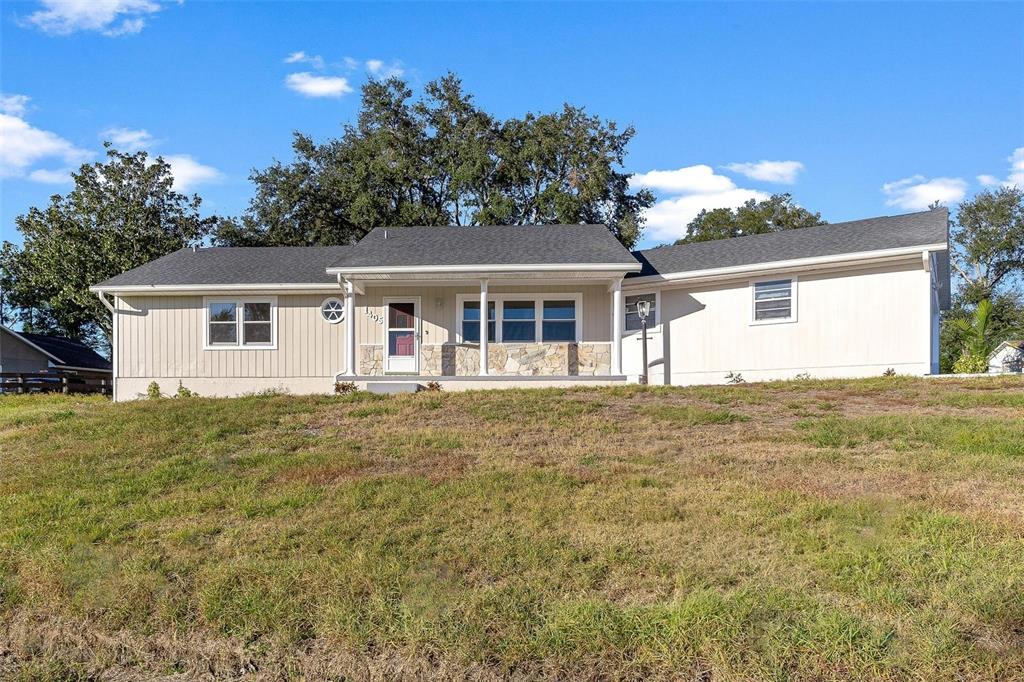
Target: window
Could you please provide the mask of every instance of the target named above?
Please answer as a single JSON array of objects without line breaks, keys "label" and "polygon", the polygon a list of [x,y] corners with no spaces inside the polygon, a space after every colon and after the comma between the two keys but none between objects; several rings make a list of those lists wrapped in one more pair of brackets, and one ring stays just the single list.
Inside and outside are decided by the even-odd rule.
[{"label": "window", "polygon": [[[577,293],[566,293],[546,295],[498,293],[488,299],[488,341],[497,343],[572,342],[580,341],[582,318],[582,295]],[[458,339],[464,343],[480,343],[480,306],[478,297],[470,294],[458,294],[457,302]]]},{"label": "window", "polygon": [[543,305],[543,314],[542,335],[545,342],[576,341],[576,306],[574,300],[544,300]]},{"label": "window", "polygon": [[234,302],[216,302],[209,305],[209,339],[210,345],[237,345],[237,322],[236,317],[237,307]]},{"label": "window", "polygon": [[321,306],[321,314],[324,320],[332,324],[336,324],[340,322],[344,319],[345,311],[345,307],[344,302],[337,298],[329,298],[324,300]]},{"label": "window", "polygon": [[625,312],[625,332],[637,331],[642,328],[637,305],[641,301],[648,301],[650,304],[650,312],[648,313],[647,324],[649,329],[657,324],[657,296],[653,292],[648,294],[630,295],[625,296],[624,304]]},{"label": "window", "polygon": [[534,300],[525,300],[521,301],[512,300],[503,302],[502,311],[502,342],[534,342],[536,338],[536,308]]},{"label": "window", "polygon": [[[480,343],[480,301],[465,301],[463,304],[462,331],[463,342]],[[496,318],[496,305],[494,301],[488,301],[488,341],[495,341],[497,337]]]},{"label": "window", "polygon": [[753,317],[755,322],[767,322],[790,321],[794,319],[793,308],[793,280],[789,279],[757,282],[753,286]]},{"label": "window", "polygon": [[271,304],[267,302],[244,302],[243,307],[244,314],[243,321],[243,345],[270,345],[272,338]]},{"label": "window", "polygon": [[206,300],[208,326],[206,347],[210,349],[243,347],[270,348],[275,347],[276,322],[276,300],[272,297],[256,299],[252,298],[237,300]]}]

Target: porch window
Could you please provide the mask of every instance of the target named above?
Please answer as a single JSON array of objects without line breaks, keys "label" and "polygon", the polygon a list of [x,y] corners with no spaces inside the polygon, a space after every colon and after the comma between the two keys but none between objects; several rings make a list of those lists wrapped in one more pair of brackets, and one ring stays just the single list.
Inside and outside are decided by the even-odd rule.
[{"label": "porch window", "polygon": [[534,342],[536,338],[536,306],[534,300],[526,300],[520,301],[511,300],[503,302],[502,319],[502,342]]},{"label": "porch window", "polygon": [[[469,343],[480,343],[480,301],[465,301],[463,305],[462,336],[463,341]],[[488,301],[488,340],[492,342],[496,341],[497,326],[496,321],[496,306],[494,301]]]},{"label": "porch window", "polygon": [[543,319],[542,328],[543,342],[571,342],[576,340],[576,305],[574,300],[544,300],[543,305]]},{"label": "porch window", "polygon": [[650,292],[649,294],[629,295],[625,296],[625,331],[629,332],[641,330],[642,326],[638,311],[638,303],[642,301],[646,301],[650,303],[650,311],[646,322],[649,329],[657,324],[656,294]]},{"label": "porch window", "polygon": [[753,284],[753,317],[755,322],[771,322],[790,321],[794,318],[793,311],[793,280],[789,279],[758,282]]}]

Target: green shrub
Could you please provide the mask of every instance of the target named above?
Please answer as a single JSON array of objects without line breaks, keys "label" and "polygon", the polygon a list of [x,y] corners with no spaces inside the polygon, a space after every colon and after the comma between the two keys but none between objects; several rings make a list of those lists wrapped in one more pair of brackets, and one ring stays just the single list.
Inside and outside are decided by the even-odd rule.
[{"label": "green shrub", "polygon": [[153,381],[148,385],[146,394],[149,399],[160,399],[162,396],[159,384],[155,381]]}]

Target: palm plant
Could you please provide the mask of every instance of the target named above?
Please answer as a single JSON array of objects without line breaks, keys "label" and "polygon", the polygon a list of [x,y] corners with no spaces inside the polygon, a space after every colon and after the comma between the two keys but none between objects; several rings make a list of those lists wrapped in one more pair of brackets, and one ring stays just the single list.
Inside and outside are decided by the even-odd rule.
[{"label": "palm plant", "polygon": [[977,306],[972,319],[961,318],[952,321],[956,328],[960,333],[963,340],[963,348],[960,356],[953,366],[954,373],[984,373],[987,369],[988,357],[992,350],[992,343],[987,332],[992,311],[992,305],[989,299],[983,299]]}]

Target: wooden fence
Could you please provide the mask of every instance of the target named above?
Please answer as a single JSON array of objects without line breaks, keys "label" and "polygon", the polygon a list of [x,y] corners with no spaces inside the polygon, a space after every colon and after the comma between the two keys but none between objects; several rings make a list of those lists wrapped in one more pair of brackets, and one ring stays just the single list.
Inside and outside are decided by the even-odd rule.
[{"label": "wooden fence", "polygon": [[0,394],[17,394],[58,392],[66,394],[77,393],[99,393],[108,396],[112,396],[112,379],[106,378],[87,378],[74,374],[59,372],[47,373],[0,373]]}]

